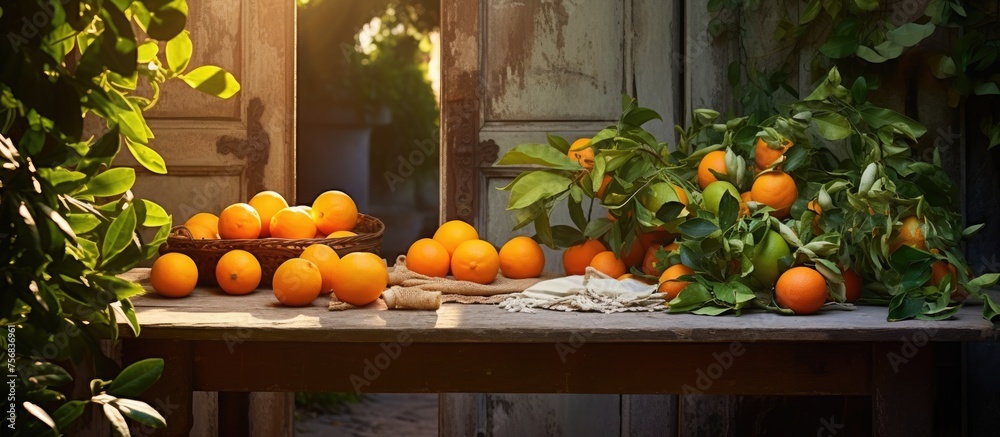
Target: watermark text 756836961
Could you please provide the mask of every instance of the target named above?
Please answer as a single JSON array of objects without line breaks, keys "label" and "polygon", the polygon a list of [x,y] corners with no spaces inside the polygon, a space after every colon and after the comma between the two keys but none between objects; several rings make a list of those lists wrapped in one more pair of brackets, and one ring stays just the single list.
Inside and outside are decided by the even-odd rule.
[{"label": "watermark text 756836961", "polygon": [[12,429],[16,429],[16,401],[17,397],[16,388],[16,384],[17,375],[15,366],[16,346],[16,334],[14,325],[8,325],[8,330],[6,336],[7,347],[4,355],[6,359],[7,379],[6,383],[8,388],[6,397],[7,407],[4,417],[7,423],[5,427]]}]

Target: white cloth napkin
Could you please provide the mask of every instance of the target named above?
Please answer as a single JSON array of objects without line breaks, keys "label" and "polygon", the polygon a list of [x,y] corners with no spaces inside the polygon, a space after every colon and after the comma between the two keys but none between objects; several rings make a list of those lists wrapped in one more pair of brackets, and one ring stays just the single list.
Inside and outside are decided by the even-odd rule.
[{"label": "white cloth napkin", "polygon": [[508,296],[499,306],[511,312],[533,312],[537,308],[561,311],[585,311],[609,313],[636,311],[654,311],[665,310],[665,300],[655,285],[651,285],[632,279],[621,281],[607,276],[589,267],[584,275],[567,276],[540,282],[519,293]]}]

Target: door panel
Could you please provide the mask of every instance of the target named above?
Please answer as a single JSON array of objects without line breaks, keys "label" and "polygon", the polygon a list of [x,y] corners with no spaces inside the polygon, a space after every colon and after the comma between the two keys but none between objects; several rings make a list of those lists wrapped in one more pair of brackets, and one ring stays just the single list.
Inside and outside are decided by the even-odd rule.
[{"label": "door panel", "polygon": [[294,3],[281,0],[251,1],[210,0],[190,3],[187,28],[195,45],[190,69],[202,65],[217,65],[234,74],[241,85],[240,93],[224,100],[197,92],[178,80],[170,82],[163,88],[160,101],[147,115],[147,120],[156,137],[149,145],[163,156],[169,172],[165,175],[156,175],[144,170],[126,154],[122,154],[123,163],[138,169],[135,195],[157,201],[173,216],[175,224],[182,223],[195,212],[205,211],[218,214],[228,204],[247,201],[255,192],[267,189],[278,191],[290,201],[294,201],[295,168],[294,127],[295,118],[294,81],[295,73],[294,34],[295,12]]},{"label": "door panel", "polygon": [[[548,132],[571,140],[591,135],[618,120],[623,92],[638,96],[643,105],[658,109],[668,121],[647,126],[665,141],[672,142],[674,118],[679,111],[681,70],[670,62],[680,34],[674,18],[680,9],[676,3],[651,0],[523,0],[445,0],[442,4],[442,220],[461,219],[474,224],[483,238],[499,246],[514,235],[533,235],[532,226],[513,231],[514,217],[506,208],[509,192],[498,191],[525,168],[493,167],[497,157],[521,143],[544,142]],[[650,396],[641,398],[617,395],[442,394],[439,422],[445,435],[616,435],[621,432],[657,435],[671,434],[676,396]],[[547,271],[562,272],[561,251],[545,249]],[[634,415],[661,418],[646,426],[621,417],[624,404]],[[567,211],[557,205],[552,224],[570,224]],[[604,216],[604,209],[595,206],[592,217]]]}]

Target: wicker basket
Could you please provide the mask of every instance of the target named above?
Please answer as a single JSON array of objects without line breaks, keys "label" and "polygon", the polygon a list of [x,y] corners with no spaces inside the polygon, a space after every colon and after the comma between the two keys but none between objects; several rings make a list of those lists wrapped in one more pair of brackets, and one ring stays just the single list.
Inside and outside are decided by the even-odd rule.
[{"label": "wicker basket", "polygon": [[261,286],[270,287],[274,271],[286,260],[297,257],[309,246],[315,244],[323,244],[331,247],[341,256],[354,252],[369,252],[378,254],[380,250],[385,226],[378,218],[359,213],[359,222],[352,231],[359,235],[339,238],[303,239],[296,240],[275,238],[251,239],[210,240],[194,240],[189,230],[183,226],[174,227],[166,242],[159,249],[160,255],[175,252],[190,256],[198,267],[199,276],[198,285],[213,286],[217,285],[215,274],[216,264],[223,255],[232,250],[244,250],[253,254],[261,264],[262,272]]}]

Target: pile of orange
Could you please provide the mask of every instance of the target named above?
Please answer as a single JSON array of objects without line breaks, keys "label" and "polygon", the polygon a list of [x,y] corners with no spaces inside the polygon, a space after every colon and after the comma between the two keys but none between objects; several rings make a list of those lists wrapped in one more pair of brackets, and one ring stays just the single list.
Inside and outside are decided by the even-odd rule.
[{"label": "pile of orange", "polygon": [[420,239],[411,245],[406,256],[406,267],[413,272],[432,277],[446,277],[450,272],[456,280],[467,281],[483,284],[488,284],[494,281],[500,272],[507,278],[517,279],[538,277],[544,269],[545,261],[543,251],[538,243],[527,237],[514,237],[498,251],[491,243],[480,239],[478,231],[468,223],[458,220],[452,220],[441,225],[431,238]]},{"label": "pile of orange", "polygon": [[[345,193],[332,190],[321,194],[309,205],[290,206],[283,196],[273,191],[264,191],[256,194],[246,203],[238,203],[228,206],[217,216],[208,212],[199,212],[183,223],[195,239],[243,239],[274,238],[297,239],[334,238],[354,236],[359,215],[355,202]],[[279,266],[272,279],[272,288],[278,301],[287,306],[308,306],[320,295],[335,293],[338,299],[356,305],[365,305],[378,299],[388,282],[388,271],[384,261],[376,255],[368,253],[352,253],[341,258],[329,245],[314,244],[307,247],[298,258],[289,259]],[[182,297],[190,294],[198,281],[197,265],[189,256],[177,253],[170,253],[160,257],[153,265],[150,278],[152,286],[157,293],[170,297]],[[250,293],[259,287],[262,275],[261,265],[252,253],[242,250],[233,250],[224,254],[217,263],[215,272],[217,284],[226,294],[241,295]]]},{"label": "pile of orange", "polygon": [[321,194],[309,205],[291,206],[281,194],[273,191],[263,191],[256,194],[246,203],[238,203],[227,206],[218,216],[207,212],[199,212],[183,223],[195,239],[247,239],[270,238],[302,239],[347,237],[357,235],[353,231],[359,219],[357,206],[350,196],[340,191],[330,190]]}]

